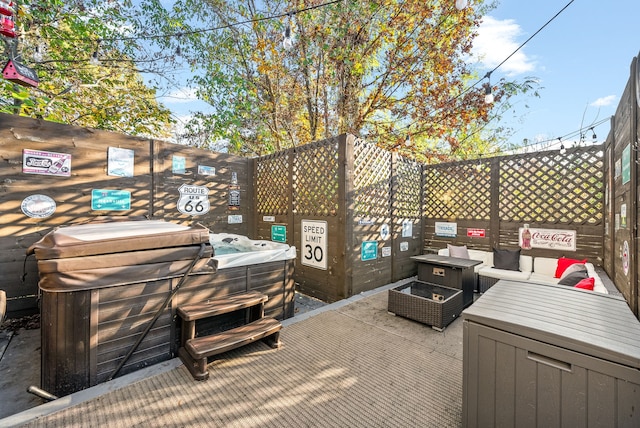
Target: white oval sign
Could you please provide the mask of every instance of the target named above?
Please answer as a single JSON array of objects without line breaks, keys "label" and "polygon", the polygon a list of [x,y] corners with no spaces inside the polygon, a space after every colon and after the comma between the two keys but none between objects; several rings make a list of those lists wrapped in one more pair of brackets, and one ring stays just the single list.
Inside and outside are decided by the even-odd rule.
[{"label": "white oval sign", "polygon": [[39,194],[27,196],[22,202],[21,207],[24,214],[32,218],[46,218],[52,215],[56,209],[56,203],[51,197]]}]

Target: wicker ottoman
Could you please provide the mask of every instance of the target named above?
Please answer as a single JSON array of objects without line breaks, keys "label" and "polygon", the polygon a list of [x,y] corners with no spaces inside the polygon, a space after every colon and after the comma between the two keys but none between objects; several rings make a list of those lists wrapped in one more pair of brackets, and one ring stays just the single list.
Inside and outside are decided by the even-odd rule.
[{"label": "wicker ottoman", "polygon": [[436,330],[441,331],[456,318],[460,315],[463,309],[463,297],[462,290],[451,288],[420,281],[413,281],[389,290],[388,301],[388,311],[393,314],[417,321],[431,326]]}]

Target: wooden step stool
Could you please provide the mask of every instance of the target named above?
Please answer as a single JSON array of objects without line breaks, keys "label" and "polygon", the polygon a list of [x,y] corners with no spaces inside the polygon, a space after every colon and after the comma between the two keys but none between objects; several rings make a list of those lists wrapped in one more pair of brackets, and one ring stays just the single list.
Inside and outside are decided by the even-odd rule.
[{"label": "wooden step stool", "polygon": [[[265,340],[272,348],[280,348],[279,332],[282,327],[281,323],[272,317],[264,317],[264,304],[267,300],[268,296],[255,292],[249,292],[244,294],[227,296],[207,302],[180,306],[176,310],[182,320],[181,345],[178,351],[179,356],[192,375],[195,380],[206,380],[209,376],[207,368],[207,358],[239,347],[261,339]],[[195,324],[197,320],[225,314],[243,309],[247,309],[249,313],[249,323],[235,328],[210,335],[201,337],[195,337],[196,333]]]}]

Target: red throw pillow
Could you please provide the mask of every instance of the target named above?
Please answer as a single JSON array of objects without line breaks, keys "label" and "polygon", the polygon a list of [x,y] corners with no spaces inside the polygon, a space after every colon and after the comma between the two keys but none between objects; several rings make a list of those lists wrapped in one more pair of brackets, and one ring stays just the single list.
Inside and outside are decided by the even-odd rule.
[{"label": "red throw pillow", "polygon": [[564,272],[567,268],[569,266],[576,263],[580,263],[583,264],[587,262],[587,260],[586,259],[582,260],[571,259],[563,257],[560,257],[557,262],[557,266],[555,274],[555,278],[560,278]]},{"label": "red throw pillow", "polygon": [[584,279],[577,283],[574,287],[575,288],[583,289],[588,290],[593,290],[594,288],[595,282],[595,278],[591,277]]}]

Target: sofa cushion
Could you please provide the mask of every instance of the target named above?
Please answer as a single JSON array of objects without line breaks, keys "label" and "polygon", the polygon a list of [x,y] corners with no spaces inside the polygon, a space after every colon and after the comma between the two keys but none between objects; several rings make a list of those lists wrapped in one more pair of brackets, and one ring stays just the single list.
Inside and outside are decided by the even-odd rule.
[{"label": "sofa cushion", "polygon": [[591,277],[582,280],[578,282],[575,286],[575,288],[590,290],[594,290],[595,280],[595,278]]},{"label": "sofa cushion", "polygon": [[560,277],[560,279],[562,279],[574,272],[587,272],[587,268],[585,264],[579,263],[574,263],[567,267]]},{"label": "sofa cushion", "polygon": [[580,282],[580,281],[589,277],[587,271],[579,271],[573,272],[558,281],[558,285],[574,286]]},{"label": "sofa cushion", "polygon": [[528,280],[530,276],[531,272],[524,272],[511,270],[499,269],[487,266],[485,266],[478,271],[478,275],[493,278],[499,279],[514,280]]},{"label": "sofa cushion", "polygon": [[555,276],[556,278],[560,278],[562,274],[567,268],[570,265],[575,263],[579,263],[583,264],[587,262],[587,259],[581,260],[572,259],[568,258],[562,257],[558,259],[556,273],[555,271]]},{"label": "sofa cushion", "polygon": [[448,251],[450,257],[453,257],[465,259],[469,259],[469,253],[467,248],[466,245],[460,246],[455,246],[447,243],[447,247]]},{"label": "sofa cushion", "polygon": [[[544,257],[540,257],[536,256],[533,261],[533,273],[537,275],[543,276],[547,276],[551,278],[554,278],[557,267],[557,258]],[[557,279],[552,282],[557,283]]]},{"label": "sofa cushion", "polygon": [[495,249],[494,247],[493,252],[493,266],[495,269],[499,269],[515,271],[520,271],[520,250]]}]

